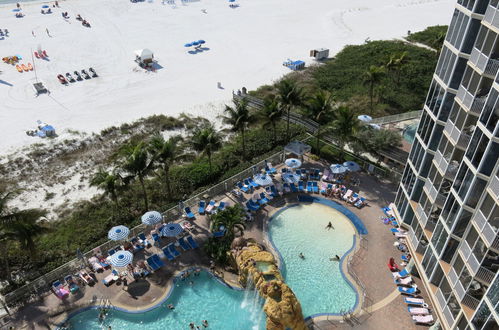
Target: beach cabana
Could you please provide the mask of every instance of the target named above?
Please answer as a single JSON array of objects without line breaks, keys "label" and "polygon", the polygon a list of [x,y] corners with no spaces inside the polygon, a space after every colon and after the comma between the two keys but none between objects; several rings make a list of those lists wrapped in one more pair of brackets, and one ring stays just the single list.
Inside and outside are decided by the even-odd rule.
[{"label": "beach cabana", "polygon": [[153,65],[154,59],[154,55],[152,51],[148,49],[139,49],[141,50],[137,50],[134,52],[136,57],[135,61],[142,67],[149,67]]}]

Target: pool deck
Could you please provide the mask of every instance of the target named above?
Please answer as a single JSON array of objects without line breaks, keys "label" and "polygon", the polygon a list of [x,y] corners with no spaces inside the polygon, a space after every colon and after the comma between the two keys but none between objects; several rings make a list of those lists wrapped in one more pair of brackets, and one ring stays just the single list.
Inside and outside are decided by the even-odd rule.
[{"label": "pool deck", "polygon": [[[340,316],[325,316],[314,319],[313,329],[355,328],[360,329],[415,329],[424,327],[413,323],[401,296],[398,292],[386,263],[391,256],[400,264],[400,253],[393,245],[395,238],[390,231],[391,226],[384,225],[380,218],[384,215],[381,208],[387,205],[394,200],[396,187],[386,182],[381,182],[375,177],[360,172],[357,176],[361,182],[359,186],[350,188],[368,199],[369,205],[360,210],[344,202],[337,201],[346,207],[362,220],[368,231],[352,262],[353,269],[366,289],[369,314],[364,312],[350,320],[345,320]],[[84,286],[79,294],[71,295],[62,302],[51,293],[41,297],[40,301],[28,305],[13,315],[12,320],[8,325],[20,329],[53,329],[68,317],[71,311],[91,305],[98,305],[102,298],[109,300],[113,306],[131,311],[141,311],[152,308],[165,299],[170,292],[173,277],[186,268],[197,267],[209,268],[210,258],[200,249],[183,252],[174,262],[165,262],[165,266],[151,276],[133,283],[132,279],[128,278],[128,287],[125,291],[123,286],[115,283],[107,287],[102,284],[102,279],[109,274],[110,270],[93,274],[98,282],[93,286]],[[297,203],[297,194],[288,193],[284,197],[274,199],[271,203],[256,213],[255,220],[247,223],[247,228],[244,236],[261,242],[265,241],[264,227],[269,217],[287,203]],[[208,217],[201,215],[195,215],[193,237],[202,245],[210,235]],[[237,275],[217,268],[216,272],[229,284],[237,286]],[[142,255],[136,255],[135,261],[161,251],[157,247],[151,247]],[[304,168],[324,168],[325,164],[306,161]],[[227,194],[218,198],[233,205],[238,201],[231,195]],[[421,282],[413,276],[422,292],[421,296],[429,301]],[[160,247],[168,244],[171,240],[163,238]],[[251,198],[251,194],[246,194],[245,198]]]}]

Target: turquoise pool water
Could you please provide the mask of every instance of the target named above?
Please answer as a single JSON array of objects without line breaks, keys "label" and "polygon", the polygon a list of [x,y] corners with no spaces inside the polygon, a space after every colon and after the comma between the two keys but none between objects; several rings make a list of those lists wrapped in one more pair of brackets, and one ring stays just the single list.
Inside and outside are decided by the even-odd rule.
[{"label": "turquoise pool water", "polygon": [[[342,213],[331,207],[317,203],[301,204],[286,208],[274,215],[269,225],[269,234],[274,245],[281,255],[283,264],[282,271],[287,283],[292,289],[300,301],[304,317],[325,313],[338,313],[352,309],[356,303],[356,292],[342,276],[339,262],[329,259],[337,254],[340,258],[353,246],[355,230],[350,220]],[[330,221],[335,229],[329,230],[325,229]],[[304,259],[299,257],[300,252],[304,254]]]},{"label": "turquoise pool water", "polygon": [[[202,320],[206,319],[209,323],[209,329],[233,330],[238,329],[265,329],[265,318],[262,309],[262,302],[255,298],[255,291],[243,291],[230,289],[216,280],[208,272],[203,272],[197,277],[191,275],[187,281],[178,281],[170,297],[159,307],[147,312],[135,314],[112,310],[102,324],[98,321],[99,311],[94,309],[79,313],[70,319],[71,329],[92,330],[107,329],[109,325],[114,329],[145,329],[150,330],[169,329],[174,330],[189,329],[189,323],[193,322],[203,330]],[[169,304],[173,304],[176,309],[172,311],[165,307]],[[191,279],[195,283],[192,285],[188,284]]]},{"label": "turquoise pool water", "polygon": [[411,144],[414,142],[415,136],[418,126],[418,124],[413,124],[406,126],[403,131],[403,137],[405,140]]}]

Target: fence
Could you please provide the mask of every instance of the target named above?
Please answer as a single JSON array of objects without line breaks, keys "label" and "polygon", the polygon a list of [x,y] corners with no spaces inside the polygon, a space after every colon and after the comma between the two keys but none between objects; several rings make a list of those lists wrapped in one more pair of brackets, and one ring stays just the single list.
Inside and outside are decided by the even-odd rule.
[{"label": "fence", "polygon": [[378,118],[375,118],[369,123],[381,125],[389,123],[398,122],[413,119],[420,118],[421,114],[422,114],[422,110],[415,110],[417,111],[413,111],[400,114],[387,116]]}]

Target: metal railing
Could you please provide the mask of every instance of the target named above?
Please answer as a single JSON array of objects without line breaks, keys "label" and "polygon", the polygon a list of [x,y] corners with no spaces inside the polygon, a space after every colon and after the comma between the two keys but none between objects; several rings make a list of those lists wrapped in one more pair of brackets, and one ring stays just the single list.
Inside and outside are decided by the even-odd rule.
[{"label": "metal railing", "polygon": [[390,123],[398,122],[413,119],[417,119],[421,118],[422,110],[415,110],[417,111],[413,111],[395,115],[386,116],[378,118],[374,118],[370,123],[381,125],[385,124]]}]

